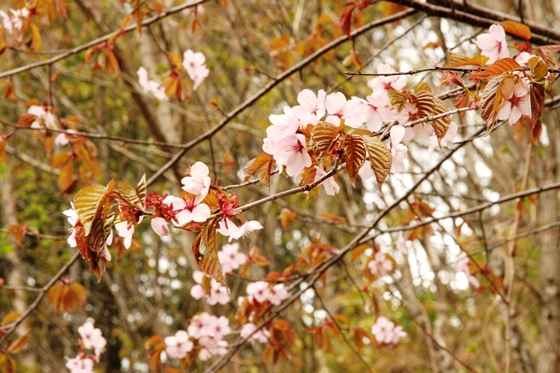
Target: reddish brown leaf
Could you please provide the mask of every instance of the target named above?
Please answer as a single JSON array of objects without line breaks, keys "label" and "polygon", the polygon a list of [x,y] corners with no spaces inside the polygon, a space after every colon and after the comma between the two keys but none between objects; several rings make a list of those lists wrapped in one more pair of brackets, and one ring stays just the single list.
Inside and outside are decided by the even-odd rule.
[{"label": "reddish brown leaf", "polygon": [[67,191],[68,191],[74,182],[73,167],[73,162],[67,162],[61,169],[58,178],[58,185],[62,192]]},{"label": "reddish brown leaf", "polygon": [[367,136],[363,136],[371,166],[377,181],[380,191],[383,182],[391,168],[392,162],[392,158],[391,154],[389,150],[382,141],[375,137]]},{"label": "reddish brown leaf", "polygon": [[510,20],[505,20],[500,23],[504,29],[506,33],[517,36],[528,41],[530,40],[532,35],[529,27],[523,24]]},{"label": "reddish brown leaf", "polygon": [[322,158],[330,154],[330,152],[336,141],[340,132],[340,128],[334,125],[327,122],[319,122],[313,129],[311,133],[311,137],[313,149],[318,158]]},{"label": "reddish brown leaf", "polygon": [[371,247],[370,245],[366,244],[362,244],[352,250],[351,258],[349,259],[353,262],[354,261],[362,255],[367,249]]},{"label": "reddish brown leaf", "polygon": [[287,208],[283,208],[278,218],[280,220],[283,230],[286,231],[290,222],[297,218],[297,214],[293,212]]},{"label": "reddish brown leaf", "polygon": [[26,332],[26,333],[19,337],[10,344],[7,349],[7,352],[14,354],[18,353],[19,351],[27,345],[29,337],[30,331],[30,330]]},{"label": "reddish brown leaf", "polygon": [[223,276],[223,270],[218,258],[216,243],[216,230],[217,220],[213,220],[206,224],[205,224],[193,243],[192,247],[193,253],[197,261],[200,270],[225,286],[227,285]]},{"label": "reddish brown leaf", "polygon": [[51,170],[59,167],[68,161],[69,158],[71,154],[70,152],[60,152],[54,156],[52,161],[51,164]]},{"label": "reddish brown leaf", "polygon": [[[438,139],[438,141],[442,139],[446,134],[451,122],[451,116],[447,115],[447,116],[442,117],[430,122],[433,128]],[[443,101],[437,98],[434,101],[434,109],[432,115],[434,116],[446,113],[448,110]]]},{"label": "reddish brown leaf", "polygon": [[321,214],[321,216],[329,219],[335,222],[338,222],[346,224],[346,222],[347,222],[345,218],[341,217],[329,212],[325,212]]},{"label": "reddish brown leaf", "polygon": [[470,73],[469,76],[476,78],[486,78],[491,77],[512,71],[518,71],[523,69],[518,62],[510,58],[504,58],[497,61],[489,67],[484,71],[476,73]]},{"label": "reddish brown leaf", "polygon": [[503,75],[495,76],[489,80],[481,94],[480,99],[480,113],[482,118],[488,123],[488,127],[487,132],[489,133],[492,129],[494,125],[497,113],[495,110],[496,102],[500,103],[501,100],[496,101],[497,94],[501,96],[499,88],[503,80]]},{"label": "reddish brown leaf", "polygon": [[259,169],[272,159],[270,155],[264,152],[259,154],[256,158],[250,160],[244,168],[244,173],[245,175],[244,182],[248,181],[252,175],[256,173]]},{"label": "reddish brown leaf", "polygon": [[361,136],[353,134],[347,134],[344,141],[346,158],[346,167],[352,184],[355,188],[355,179],[360,169],[364,163],[367,156],[366,145],[363,138]]},{"label": "reddish brown leaf", "polygon": [[278,51],[285,48],[288,44],[290,40],[290,35],[286,34],[285,34],[271,40],[269,47],[269,52],[273,52]]},{"label": "reddish brown leaf", "polygon": [[533,83],[530,87],[530,97],[532,118],[531,119],[531,125],[532,127],[530,132],[531,140],[537,145],[542,131],[542,123],[541,119],[542,113],[544,107],[545,99],[545,94],[544,87],[538,84]]},{"label": "reddish brown leaf", "polygon": [[1,325],[6,325],[17,320],[21,315],[20,313],[13,311],[9,313],[2,319]]},{"label": "reddish brown leaf", "polygon": [[427,116],[431,115],[434,109],[434,97],[432,93],[428,90],[423,89],[419,90],[415,95],[410,95],[411,101],[417,109],[417,119],[428,117]]},{"label": "reddish brown leaf", "polygon": [[548,69],[546,64],[539,56],[534,56],[529,59],[528,64],[531,70],[531,77],[534,82],[542,82],[548,74]]}]

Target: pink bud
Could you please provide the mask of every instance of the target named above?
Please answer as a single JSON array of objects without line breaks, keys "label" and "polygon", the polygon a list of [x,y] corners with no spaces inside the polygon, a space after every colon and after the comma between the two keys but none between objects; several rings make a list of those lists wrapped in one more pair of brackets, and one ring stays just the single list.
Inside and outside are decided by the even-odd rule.
[{"label": "pink bud", "polygon": [[165,236],[169,235],[169,229],[167,223],[164,218],[158,217],[156,217],[151,219],[151,226],[155,233],[159,235],[160,236]]}]

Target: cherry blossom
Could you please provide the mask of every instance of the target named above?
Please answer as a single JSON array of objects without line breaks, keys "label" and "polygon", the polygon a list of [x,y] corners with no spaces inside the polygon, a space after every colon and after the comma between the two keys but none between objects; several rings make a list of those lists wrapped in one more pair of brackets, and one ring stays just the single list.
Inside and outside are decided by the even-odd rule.
[{"label": "cherry blossom", "polygon": [[5,12],[1,10],[0,11],[0,16],[2,19],[3,26],[6,31],[11,34],[13,31],[13,24],[10,16]]},{"label": "cherry blossom", "polygon": [[228,344],[227,341],[223,340],[223,337],[231,333],[231,329],[229,325],[229,320],[223,316],[219,317],[203,312],[203,313],[195,315],[192,319],[187,331],[190,336],[198,340],[198,342],[201,348],[198,355],[201,360],[207,360],[213,355],[222,355],[226,353]]},{"label": "cherry blossom", "polygon": [[101,350],[105,346],[107,342],[105,338],[103,337],[100,329],[94,327],[92,323],[86,322],[85,324],[78,328],[78,333],[80,334],[83,345],[86,349],[94,349],[96,358],[98,362]]},{"label": "cherry blossom", "polygon": [[194,52],[189,49],[184,52],[182,65],[193,82],[193,90],[196,90],[202,82],[209,74],[209,69],[205,65],[206,58],[203,53],[199,52]]},{"label": "cherry blossom", "polygon": [[[392,76],[378,76],[374,78],[368,82],[368,86],[372,89],[374,93],[378,94],[382,94],[388,97],[387,94],[390,89],[401,90],[406,86],[407,82],[407,77],[402,75],[394,75]],[[387,64],[380,64],[376,73],[381,74],[386,74],[396,72]]]},{"label": "cherry blossom", "polygon": [[534,57],[535,56],[527,52],[521,52],[515,57],[515,61],[519,63],[522,67],[529,67],[529,65],[528,63],[530,58]]},{"label": "cherry blossom", "polygon": [[246,263],[248,257],[243,253],[239,252],[239,243],[234,243],[232,244],[227,244],[223,246],[221,251],[218,252],[218,257],[224,273],[225,274],[231,273],[242,265]]},{"label": "cherry blossom", "polygon": [[[330,177],[326,179],[319,185],[323,185],[325,189],[326,194],[329,195],[333,195],[337,194],[340,190],[340,188],[334,179],[334,177]],[[314,181],[316,181],[328,173],[320,167],[316,166],[315,165],[316,171]]]},{"label": "cherry blossom", "polygon": [[190,340],[187,332],[183,330],[178,330],[174,336],[167,336],[164,340],[166,346],[165,350],[169,358],[173,359],[176,358],[180,359],[185,357],[187,353],[191,351],[194,347],[194,343]]},{"label": "cherry blossom", "polygon": [[56,129],[57,127],[55,116],[50,112],[46,110],[43,106],[33,105],[29,107],[29,108],[27,113],[36,116],[36,120],[31,123],[31,128],[41,128],[45,127],[51,129]]},{"label": "cherry blossom", "polygon": [[263,303],[269,300],[270,294],[270,288],[268,282],[262,281],[256,281],[258,282],[249,283],[247,286],[246,291],[248,295],[253,297],[258,303]]},{"label": "cherry blossom", "polygon": [[366,100],[361,100],[361,102],[364,114],[364,121],[369,131],[376,132],[380,130],[383,122],[391,122],[391,112],[389,108],[390,102],[389,98],[385,95],[381,94],[373,94],[366,97]]},{"label": "cherry blossom", "polygon": [[166,236],[170,234],[169,228],[167,222],[164,218],[160,217],[152,217],[150,223],[151,223],[151,227],[155,233],[159,235],[160,236]]},{"label": "cherry blossom", "polygon": [[228,242],[230,242],[235,239],[238,239],[246,235],[251,231],[263,229],[263,226],[257,221],[253,220],[249,221],[238,227],[228,218],[220,221],[218,227],[217,231],[223,235],[229,237]]},{"label": "cherry blossom", "polygon": [[214,278],[210,279],[210,294],[206,294],[206,293],[202,285],[204,277],[204,273],[200,271],[195,271],[193,274],[193,278],[197,284],[191,288],[190,293],[192,297],[198,300],[205,297],[209,305],[222,304],[226,304],[229,302],[230,298],[227,292],[227,288],[218,282]]},{"label": "cherry blossom", "polygon": [[311,166],[312,162],[307,150],[305,136],[302,134],[290,134],[276,141],[269,139],[264,139],[263,149],[266,153],[271,154],[279,166],[285,165],[287,174],[290,176],[296,176],[300,174],[305,167]]},{"label": "cherry blossom", "polygon": [[326,121],[335,125],[340,125],[341,119],[344,119],[346,125],[353,128],[359,128],[363,122],[362,118],[364,113],[362,104],[360,100],[356,98],[347,101],[345,95],[339,91],[328,95],[325,100],[325,107],[329,115],[326,119]]},{"label": "cherry blossom", "polygon": [[139,83],[142,88],[144,93],[151,93],[157,98],[161,100],[167,100],[168,98],[165,93],[165,89],[158,83],[149,79],[147,70],[143,67],[140,67],[137,72],[139,79]]},{"label": "cherry blossom", "polygon": [[399,125],[395,125],[390,129],[391,145],[391,153],[393,158],[392,163],[392,170],[396,172],[405,172],[404,159],[408,151],[407,147],[401,143],[406,131],[405,128]]},{"label": "cherry blossom", "polygon": [[263,343],[267,343],[270,336],[270,332],[265,329],[261,329],[255,332],[257,330],[257,326],[252,323],[246,323],[242,328],[240,334],[241,338],[246,338],[250,336],[248,340],[252,345],[256,341]]},{"label": "cherry blossom", "polygon": [[315,125],[325,114],[325,104],[326,92],[322,89],[318,91],[317,95],[312,91],[308,89],[304,89],[298,94],[297,99],[299,105],[293,107],[293,113],[298,117],[300,122],[304,125],[309,124]]},{"label": "cherry blossom", "polygon": [[123,244],[127,250],[128,249],[129,249],[131,245],[132,241],[132,237],[135,231],[135,227],[136,225],[131,223],[130,225],[128,221],[123,221],[118,223],[114,226],[117,231],[119,236],[123,238]]},{"label": "cherry blossom", "polygon": [[504,29],[501,25],[494,24],[490,26],[489,33],[482,34],[477,37],[475,43],[481,51],[481,54],[488,57],[489,59],[487,63],[492,64],[499,59],[509,57],[509,51],[507,47],[506,36]]},{"label": "cherry blossom", "polygon": [[280,305],[282,301],[286,299],[288,297],[288,293],[286,289],[284,284],[276,284],[270,288],[268,300],[274,305]]},{"label": "cherry blossom", "polygon": [[358,173],[362,180],[367,180],[373,177],[375,175],[371,166],[371,162],[368,160],[366,160],[360,169]]},{"label": "cherry blossom", "polygon": [[69,369],[71,373],[93,373],[94,360],[88,358],[84,358],[78,355],[78,356],[72,359],[66,357],[67,361],[65,366]]},{"label": "cherry blossom", "polygon": [[274,140],[291,134],[295,134],[300,127],[301,122],[298,116],[297,116],[295,108],[291,108],[288,106],[284,106],[284,114],[277,115],[273,114],[269,116],[269,120],[273,125],[268,127],[266,131],[267,132],[267,136],[270,140]]},{"label": "cherry blossom", "polygon": [[171,220],[175,227],[181,227],[192,221],[201,223],[206,221],[211,216],[211,211],[208,205],[201,203],[197,203],[196,199],[188,199],[186,200],[182,198],[172,196],[168,196],[163,200],[163,204],[168,206],[174,215]]},{"label": "cherry blossom", "polygon": [[514,125],[520,119],[522,115],[531,115],[531,106],[530,97],[527,86],[523,79],[516,76],[515,78],[506,77],[501,84],[500,87],[504,100],[497,112],[496,118],[499,120],[508,120],[510,125]]},{"label": "cherry blossom", "polygon": [[457,134],[458,128],[457,124],[453,121],[451,121],[448,129],[445,136],[438,142],[437,136],[434,131],[430,137],[429,142],[429,146],[428,151],[431,152],[435,149],[439,149],[449,142],[453,141]]},{"label": "cherry blossom", "polygon": [[54,143],[55,145],[60,146],[64,146],[68,144],[69,142],[68,138],[67,138],[65,133],[59,133],[55,138]]},{"label": "cherry blossom", "polygon": [[480,287],[480,283],[478,279],[470,272],[470,259],[467,254],[463,251],[460,254],[456,265],[457,271],[461,271],[464,272],[467,277],[469,281],[475,288],[479,288]]},{"label": "cherry blossom", "polygon": [[406,337],[407,333],[403,330],[402,326],[397,326],[391,321],[389,321],[386,317],[382,316],[376,319],[376,323],[372,327],[371,333],[375,336],[376,340],[379,344],[388,344],[396,345],[400,342],[401,338]]},{"label": "cherry blossom", "polygon": [[406,256],[408,252],[408,249],[406,245],[406,240],[402,231],[399,231],[398,233],[397,240],[395,244],[397,250],[404,256]]},{"label": "cherry blossom", "polygon": [[197,162],[191,166],[190,175],[185,177],[180,181],[183,185],[182,189],[191,194],[195,195],[195,203],[199,204],[198,203],[203,200],[208,193],[211,185],[211,179],[209,176],[209,169],[203,162]]},{"label": "cherry blossom", "polygon": [[372,260],[368,263],[368,267],[373,275],[384,276],[389,274],[394,270],[394,265],[392,261],[388,259],[386,255],[380,252],[377,252]]}]

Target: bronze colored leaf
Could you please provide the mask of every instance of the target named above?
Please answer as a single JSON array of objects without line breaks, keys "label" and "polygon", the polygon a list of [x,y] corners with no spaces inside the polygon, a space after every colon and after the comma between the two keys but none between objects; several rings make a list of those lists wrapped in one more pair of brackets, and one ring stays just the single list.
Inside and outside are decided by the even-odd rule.
[{"label": "bronze colored leaf", "polygon": [[288,44],[290,40],[290,36],[291,35],[285,34],[271,40],[269,47],[269,52],[272,52],[280,50],[286,47]]},{"label": "bronze colored leaf", "polygon": [[314,127],[311,133],[311,138],[313,145],[313,150],[319,159],[328,155],[335,143],[338,138],[340,131],[339,127],[327,122],[323,122],[321,121]]},{"label": "bronze colored leaf", "polygon": [[371,165],[373,171],[380,190],[383,182],[391,168],[392,162],[392,157],[390,151],[380,139],[376,137],[366,136],[363,137]]},{"label": "bronze colored leaf", "polygon": [[1,325],[6,325],[17,320],[21,315],[20,313],[13,311],[9,313],[2,319]]},{"label": "bronze colored leaf", "polygon": [[244,182],[248,181],[252,175],[253,175],[264,165],[272,159],[270,155],[267,153],[262,152],[264,153],[261,153],[255,158],[249,161],[244,168],[244,173],[245,175]]},{"label": "bronze colored leaf", "polygon": [[217,221],[213,220],[204,226],[193,242],[192,249],[200,270],[225,286],[227,286],[224,279],[222,267],[218,259],[216,243],[216,229]]},{"label": "bronze colored leaf", "polygon": [[542,81],[548,74],[548,70],[547,66],[543,60],[539,57],[538,56],[534,56],[529,59],[528,64],[531,70],[531,76],[534,82],[542,82]]},{"label": "bronze colored leaf", "polygon": [[430,86],[428,83],[424,82],[421,82],[417,84],[415,88],[415,92],[417,93],[421,91],[426,91],[430,92],[432,91]]},{"label": "bronze colored leaf", "polygon": [[434,109],[434,98],[433,94],[429,91],[425,90],[421,90],[415,94],[410,96],[412,102],[415,106],[417,110],[417,119],[428,117],[427,116],[431,115]]},{"label": "bronze colored leaf", "polygon": [[51,164],[51,170],[55,169],[59,167],[68,161],[69,157],[72,154],[69,152],[60,152],[53,157]]},{"label": "bronze colored leaf", "polygon": [[519,71],[523,69],[518,62],[510,58],[504,58],[497,61],[489,67],[484,71],[476,73],[470,73],[469,76],[476,78],[486,78],[491,77],[512,71]]},{"label": "bronze colored leaf", "polygon": [[41,49],[42,45],[42,40],[41,35],[39,29],[36,24],[31,24],[30,26],[32,34],[31,43],[32,49],[36,51]]},{"label": "bronze colored leaf", "polygon": [[355,188],[355,179],[360,169],[364,163],[366,159],[367,155],[366,149],[366,145],[362,137],[358,135],[352,134],[347,134],[344,143],[345,147],[346,161],[346,167],[352,184]]},{"label": "bronze colored leaf", "polygon": [[392,106],[396,108],[399,113],[403,108],[404,106],[407,101],[407,96],[401,92],[392,88],[388,91],[388,95],[390,99],[391,103]]},{"label": "bronze colored leaf", "polygon": [[136,188],[136,193],[141,201],[142,205],[145,209],[145,202],[147,194],[147,187],[146,174],[144,173],[141,179],[137,185]]},{"label": "bronze colored leaf", "polygon": [[488,124],[488,133],[491,131],[494,125],[497,112],[494,110],[496,101],[496,97],[499,92],[499,88],[503,80],[503,75],[499,75],[494,77],[489,80],[481,94],[480,99],[480,113],[482,117]]},{"label": "bronze colored leaf", "polygon": [[77,193],[74,199],[74,209],[75,209],[84,229],[85,236],[88,236],[92,227],[93,221],[99,209],[100,205],[102,206],[105,202],[108,195],[108,188],[100,185],[92,185],[84,188]]},{"label": "bronze colored leaf", "polygon": [[274,163],[274,160],[270,160],[258,170],[258,177],[261,182],[268,187],[270,186],[270,179],[272,171],[272,167]]},{"label": "bronze colored leaf", "polygon": [[545,94],[544,87],[541,85],[532,83],[530,91],[531,112],[532,114],[531,127],[530,135],[533,142],[537,145],[542,131],[542,124],[541,117],[545,102]]},{"label": "bronze colored leaf", "polygon": [[290,222],[297,218],[297,214],[293,212],[287,208],[283,208],[278,218],[280,220],[283,230],[286,231]]},{"label": "bronze colored leaf", "polygon": [[61,169],[58,178],[58,185],[61,190],[63,192],[68,190],[72,185],[74,181],[73,174],[73,163],[71,162],[67,162]]},{"label": "bronze colored leaf", "polygon": [[11,343],[8,347],[7,352],[12,353],[14,354],[19,352],[22,348],[26,346],[28,342],[30,331],[30,330],[26,332],[26,333],[19,337]]},{"label": "bronze colored leaf", "polygon": [[144,174],[142,178],[135,189],[133,187],[123,182],[119,182],[117,188],[121,195],[130,202],[134,205],[138,206],[143,209],[145,209],[145,200],[147,192],[147,188],[145,174]]},{"label": "bronze colored leaf", "polygon": [[[451,116],[447,115],[447,116],[442,117],[430,122],[435,132],[436,136],[440,141],[445,135],[450,125],[451,121]],[[439,115],[448,112],[447,108],[442,100],[435,98],[434,102],[435,104],[432,116]]]},{"label": "bronze colored leaf", "polygon": [[447,66],[450,67],[475,66],[484,67],[489,58],[485,56],[481,55],[473,57],[469,57],[463,54],[457,53],[449,53],[448,59]]},{"label": "bronze colored leaf", "polygon": [[527,41],[531,39],[532,35],[529,27],[523,24],[513,21],[509,20],[505,20],[500,23],[506,33],[517,36]]}]

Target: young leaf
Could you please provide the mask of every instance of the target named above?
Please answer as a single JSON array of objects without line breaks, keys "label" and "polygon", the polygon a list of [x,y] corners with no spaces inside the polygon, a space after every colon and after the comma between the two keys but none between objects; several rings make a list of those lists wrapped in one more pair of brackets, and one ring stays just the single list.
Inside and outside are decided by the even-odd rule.
[{"label": "young leaf", "polygon": [[[446,134],[451,122],[451,116],[448,115],[437,119],[431,122],[432,127],[433,127],[438,140],[441,140]],[[434,109],[432,115],[437,115],[446,113],[448,111],[443,101],[437,98],[433,101],[435,102]]]},{"label": "young leaf", "polygon": [[271,159],[262,167],[258,170],[258,177],[261,182],[268,187],[270,187],[270,179],[272,172],[272,166],[274,165],[274,161]]},{"label": "young leaf", "polygon": [[283,230],[286,231],[290,222],[297,218],[297,214],[293,212],[287,208],[283,208],[278,218],[280,220]]},{"label": "young leaf", "polygon": [[206,274],[226,286],[225,280],[223,276],[223,271],[217,255],[216,238],[216,229],[217,221],[213,220],[209,223],[204,225],[202,229],[195,239],[192,246],[193,253],[199,266],[199,269]]},{"label": "young leaf", "polygon": [[527,41],[531,39],[532,35],[529,27],[523,24],[513,21],[509,20],[505,20],[500,23],[506,33],[517,36]]},{"label": "young leaf", "polygon": [[504,58],[497,61],[489,67],[484,71],[476,73],[470,73],[469,76],[476,78],[486,78],[491,77],[502,74],[507,72],[521,70],[523,69],[518,62],[510,58]]},{"label": "young leaf", "polygon": [[367,155],[366,149],[366,145],[362,137],[358,135],[350,134],[345,137],[345,143],[346,165],[348,172],[352,184],[355,188],[355,178],[366,159]]},{"label": "young leaf", "polygon": [[548,74],[548,69],[545,63],[541,58],[537,56],[534,56],[529,59],[528,64],[531,70],[531,76],[534,82],[541,82]]},{"label": "young leaf", "polygon": [[92,185],[84,188],[77,193],[74,199],[74,208],[84,228],[85,236],[89,235],[95,217],[99,209],[106,201],[108,194],[108,188],[100,185]]},{"label": "young leaf", "polygon": [[542,130],[542,123],[541,119],[542,113],[544,107],[545,99],[545,94],[544,87],[541,85],[532,83],[531,86],[530,93],[531,111],[532,115],[531,122],[531,127],[530,135],[533,142],[537,144],[541,134]]},{"label": "young leaf", "polygon": [[323,122],[321,121],[314,127],[311,133],[311,138],[313,145],[313,150],[319,159],[329,154],[333,146],[338,138],[338,134],[340,133],[340,129],[336,126],[327,122]]},{"label": "young leaf", "polygon": [[23,347],[25,347],[28,342],[30,331],[30,330],[26,332],[26,333],[19,337],[11,343],[8,347],[7,352],[14,354],[19,352]]},{"label": "young leaf", "polygon": [[14,311],[9,313],[2,319],[1,325],[6,325],[18,319],[21,315],[20,313]]},{"label": "young leaf", "polygon": [[423,118],[431,115],[434,109],[434,96],[430,91],[426,90],[420,90],[414,95],[410,96],[412,102],[417,110],[417,118]]},{"label": "young leaf", "polygon": [[363,136],[371,166],[377,181],[380,191],[383,182],[391,168],[392,162],[392,158],[391,154],[389,150],[382,141],[375,137],[367,136]]},{"label": "young leaf", "polygon": [[481,94],[480,99],[480,114],[483,119],[488,122],[488,133],[492,130],[495,120],[497,113],[494,109],[496,101],[496,97],[498,94],[500,86],[503,80],[503,75],[495,76],[489,80]]},{"label": "young leaf", "polygon": [[143,209],[145,209],[145,202],[147,190],[145,173],[135,189],[133,187],[123,182],[119,182],[117,188],[121,195],[129,201]]},{"label": "young leaf", "polygon": [[58,185],[62,192],[67,192],[74,182],[73,173],[73,162],[67,162],[61,169],[58,178]]},{"label": "young leaf", "polygon": [[250,160],[244,168],[244,173],[245,175],[244,182],[248,181],[252,175],[256,173],[260,168],[272,159],[270,155],[264,152],[259,154],[256,158]]}]

